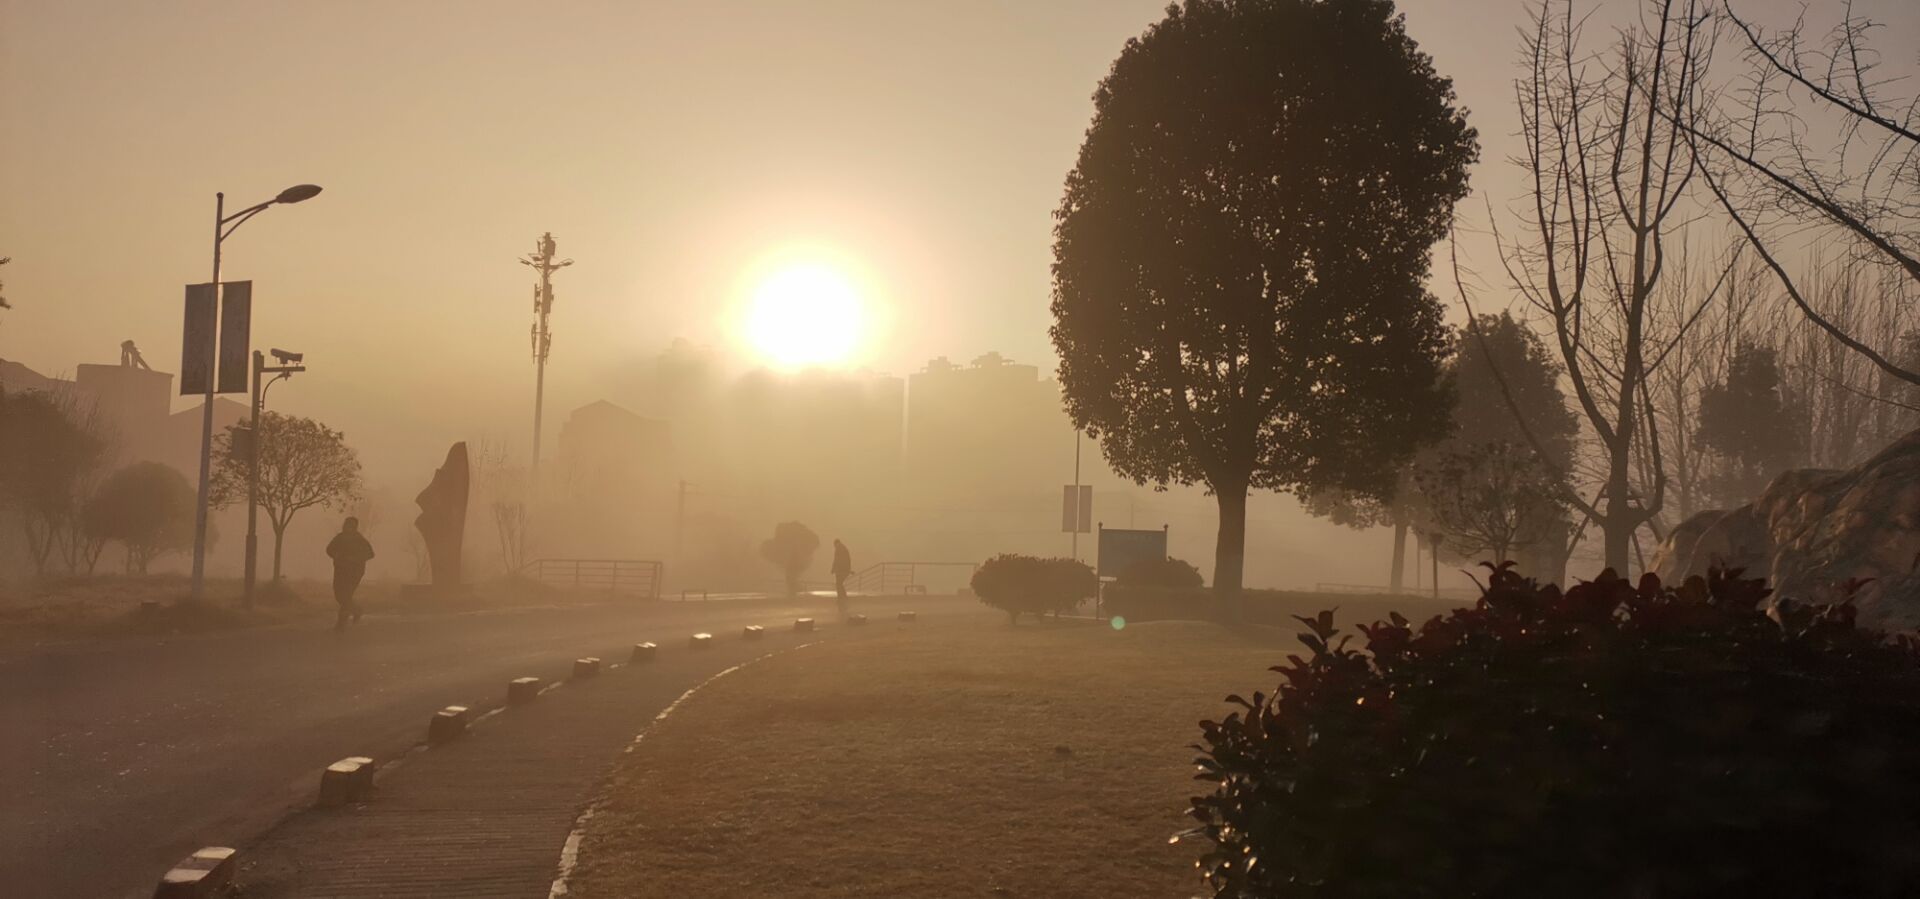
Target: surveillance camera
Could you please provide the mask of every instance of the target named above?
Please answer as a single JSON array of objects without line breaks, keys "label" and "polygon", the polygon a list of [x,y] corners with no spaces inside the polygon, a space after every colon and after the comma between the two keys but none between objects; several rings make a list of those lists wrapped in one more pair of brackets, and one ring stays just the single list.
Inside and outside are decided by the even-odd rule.
[{"label": "surveillance camera", "polygon": [[274,348],[269,351],[281,364],[296,364],[303,361],[303,354]]}]

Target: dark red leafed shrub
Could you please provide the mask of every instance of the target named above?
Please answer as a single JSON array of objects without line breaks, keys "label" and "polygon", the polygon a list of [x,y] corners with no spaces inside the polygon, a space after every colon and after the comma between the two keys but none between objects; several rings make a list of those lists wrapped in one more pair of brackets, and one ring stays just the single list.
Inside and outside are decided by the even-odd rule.
[{"label": "dark red leafed shrub", "polygon": [[1115,580],[1117,584],[1124,587],[1143,587],[1173,589],[1200,589],[1203,585],[1203,578],[1197,568],[1186,561],[1170,557],[1142,560],[1124,569]]},{"label": "dark red leafed shrub", "polygon": [[1007,612],[1016,624],[1020,614],[1029,613],[1038,616],[1048,612],[1059,613],[1073,610],[1086,598],[1094,595],[1099,584],[1091,567],[1076,560],[1061,558],[1044,559],[1016,554],[1004,554],[985,561],[973,574],[970,585],[982,603]]},{"label": "dark red leafed shrub", "polygon": [[1326,611],[1306,623],[1307,656],[1290,656],[1276,694],[1227,698],[1241,709],[1203,727],[1199,779],[1215,786],[1190,809],[1211,846],[1198,865],[1216,897],[1435,897],[1920,896],[1920,651],[1911,637],[1892,638],[1856,627],[1852,605],[1767,607],[1765,583],[1718,571],[1673,589],[1646,575],[1637,586],[1608,573],[1566,591],[1536,584],[1502,567],[1478,603],[1413,628],[1401,617],[1361,628],[1363,647],[1352,647]]}]

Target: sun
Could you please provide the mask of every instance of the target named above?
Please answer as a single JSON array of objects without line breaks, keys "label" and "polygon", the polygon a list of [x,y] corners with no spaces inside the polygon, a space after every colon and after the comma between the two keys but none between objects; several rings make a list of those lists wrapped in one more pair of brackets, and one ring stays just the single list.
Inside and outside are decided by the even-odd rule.
[{"label": "sun", "polygon": [[813,261],[788,262],[772,270],[754,286],[746,309],[743,338],[767,363],[786,369],[840,365],[850,361],[862,342],[867,325],[864,303],[853,279],[831,263]]}]

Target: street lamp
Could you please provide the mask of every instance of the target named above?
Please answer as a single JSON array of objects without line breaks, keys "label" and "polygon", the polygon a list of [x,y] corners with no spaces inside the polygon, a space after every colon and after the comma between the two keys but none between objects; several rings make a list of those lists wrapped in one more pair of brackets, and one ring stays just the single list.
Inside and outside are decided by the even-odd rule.
[{"label": "street lamp", "polygon": [[[195,521],[195,535],[192,571],[192,599],[198,602],[205,598],[204,580],[213,428],[213,407],[216,389],[214,372],[217,364],[217,350],[213,341],[207,341],[206,369],[208,374],[203,407],[203,422]],[[224,193],[216,193],[216,215],[214,231],[212,284],[217,298],[221,277],[221,249],[223,241],[247,220],[272,205],[296,203],[309,199],[322,192],[318,185],[302,184],[285,189],[274,198],[229,215],[224,212]]]},{"label": "street lamp", "polygon": [[[265,394],[271,384],[306,370],[302,354],[273,348],[271,352],[280,365],[272,367],[266,366],[264,355],[256,349],[252,354],[252,393],[250,409],[251,418],[248,433],[248,493],[243,590],[243,608],[251,608],[254,600],[257,568],[257,516],[259,485],[260,416],[264,406]],[[263,375],[275,375],[263,383]]]}]

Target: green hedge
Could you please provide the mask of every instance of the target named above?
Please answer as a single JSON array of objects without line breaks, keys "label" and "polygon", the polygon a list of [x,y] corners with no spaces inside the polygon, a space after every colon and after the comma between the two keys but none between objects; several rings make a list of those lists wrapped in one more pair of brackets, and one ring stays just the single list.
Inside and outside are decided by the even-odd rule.
[{"label": "green hedge", "polygon": [[1306,654],[1289,656],[1274,693],[1227,697],[1237,707],[1220,721],[1203,721],[1199,779],[1213,790],[1193,800],[1194,833],[1212,842],[1199,865],[1215,897],[1572,897],[1576,899],[1719,896],[1909,897],[1920,891],[1920,642],[1855,627],[1853,606],[1769,605],[1766,584],[1719,570],[1673,589],[1648,574],[1635,585],[1609,572],[1563,592],[1499,568],[1479,604],[1418,625],[1402,617],[1360,628],[1360,641],[1336,629],[1331,612],[1304,619]]},{"label": "green hedge", "polygon": [[985,561],[973,574],[970,585],[982,604],[1007,612],[1012,622],[1017,623],[1020,615],[1070,612],[1086,599],[1096,595],[1098,582],[1093,569],[1078,560],[1063,558],[1040,558],[1016,554],[1004,554]]}]

